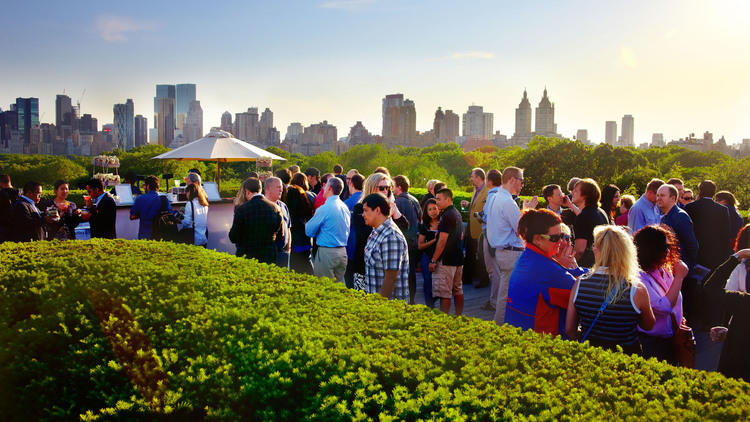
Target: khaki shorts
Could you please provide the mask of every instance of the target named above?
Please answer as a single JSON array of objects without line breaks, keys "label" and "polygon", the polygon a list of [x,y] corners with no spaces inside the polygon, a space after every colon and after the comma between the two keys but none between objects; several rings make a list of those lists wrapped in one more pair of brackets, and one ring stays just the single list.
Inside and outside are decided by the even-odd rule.
[{"label": "khaki shorts", "polygon": [[438,263],[432,276],[432,293],[433,297],[448,298],[455,296],[463,295],[462,284],[462,274],[463,266],[446,266]]}]

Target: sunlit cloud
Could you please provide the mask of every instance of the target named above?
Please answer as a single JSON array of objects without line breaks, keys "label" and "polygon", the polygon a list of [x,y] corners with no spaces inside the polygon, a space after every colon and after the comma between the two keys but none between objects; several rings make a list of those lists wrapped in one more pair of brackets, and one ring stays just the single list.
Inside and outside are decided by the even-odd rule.
[{"label": "sunlit cloud", "polygon": [[130,18],[107,15],[102,15],[97,18],[96,23],[96,29],[100,37],[104,40],[110,42],[124,42],[128,40],[127,34],[143,31],[152,30],[155,26],[154,22],[142,21],[136,21]]},{"label": "sunlit cloud", "polygon": [[495,57],[494,53],[483,51],[466,51],[462,52],[455,52],[448,57],[455,60],[466,59],[492,59]]},{"label": "sunlit cloud", "polygon": [[375,2],[375,0],[329,0],[331,1],[326,1],[320,4],[319,7],[329,9],[351,10],[355,10]]},{"label": "sunlit cloud", "polygon": [[630,47],[620,47],[620,58],[622,62],[627,68],[634,69],[637,67],[637,61],[635,53]]}]

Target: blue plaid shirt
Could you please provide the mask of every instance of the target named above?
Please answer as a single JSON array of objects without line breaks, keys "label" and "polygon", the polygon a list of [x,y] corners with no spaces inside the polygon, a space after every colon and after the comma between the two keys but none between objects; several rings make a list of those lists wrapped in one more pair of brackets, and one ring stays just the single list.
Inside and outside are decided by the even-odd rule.
[{"label": "blue plaid shirt", "polygon": [[388,218],[378,227],[371,232],[365,248],[365,270],[366,292],[371,293],[380,293],[386,270],[398,270],[398,275],[391,298],[395,299],[406,300],[409,294],[408,279],[409,269],[408,250],[406,239],[392,219]]}]

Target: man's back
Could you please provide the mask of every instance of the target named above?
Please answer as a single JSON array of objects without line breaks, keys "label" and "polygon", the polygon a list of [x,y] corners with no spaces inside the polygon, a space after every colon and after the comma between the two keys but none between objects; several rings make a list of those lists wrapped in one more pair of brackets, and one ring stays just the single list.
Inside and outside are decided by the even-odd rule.
[{"label": "man's back", "polygon": [[2,188],[0,191],[0,242],[12,239],[12,226],[11,221],[13,209],[13,205],[19,197],[17,189],[7,188]]},{"label": "man's back", "polygon": [[[147,193],[139,196],[135,199],[134,204],[131,209],[131,214],[138,215],[139,217],[139,239],[150,239],[152,236],[154,219],[159,215],[162,208],[162,197],[155,191],[148,191]],[[168,211],[172,211],[168,200],[164,197],[167,212]]]},{"label": "man's back", "polygon": [[14,240],[19,242],[36,241],[44,240],[44,221],[37,207],[21,197],[14,203],[12,213],[11,224],[15,233]]},{"label": "man's back", "polygon": [[412,248],[416,247],[416,243],[418,234],[418,228],[421,217],[421,211],[418,200],[406,191],[395,198],[396,205],[401,213],[406,218],[409,223],[409,229],[403,234],[409,244]]},{"label": "man's back", "polygon": [[114,239],[116,236],[116,204],[114,200],[109,194],[105,193],[97,205],[95,205],[90,221],[91,230],[91,238],[103,238]]},{"label": "man's back", "polygon": [[262,262],[276,263],[276,247],[275,242],[276,236],[282,229],[282,217],[278,209],[270,202],[259,194],[243,204],[235,210],[234,221],[229,233],[230,240],[237,245],[237,255],[257,259]]},{"label": "man's back", "polygon": [[698,250],[697,263],[708,268],[713,269],[722,263],[733,252],[729,249],[730,227],[730,222],[727,208],[715,202],[710,198],[702,198],[685,206],[685,210],[693,221],[695,236],[698,242]]}]

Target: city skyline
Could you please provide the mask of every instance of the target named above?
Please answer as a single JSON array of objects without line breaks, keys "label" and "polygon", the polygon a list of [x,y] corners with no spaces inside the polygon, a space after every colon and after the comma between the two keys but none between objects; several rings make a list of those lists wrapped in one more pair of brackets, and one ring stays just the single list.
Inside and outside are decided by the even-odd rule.
[{"label": "city skyline", "polygon": [[[431,130],[437,107],[462,113],[473,104],[494,115],[494,129],[511,138],[514,130],[514,111],[525,87],[535,108],[546,85],[554,102],[557,132],[569,138],[585,128],[591,141],[604,142],[605,121],[618,121],[628,113],[636,118],[634,143],[649,142],[653,133],[663,133],[666,141],[709,131],[733,144],[750,137],[750,58],[744,21],[750,6],[743,2],[680,2],[604,4],[582,2],[511,5],[478,2],[457,11],[446,2],[340,1],[267,4],[222,3],[210,10],[197,3],[157,4],[137,2],[105,8],[97,4],[49,5],[42,9],[15,3],[7,5],[0,21],[5,28],[6,57],[14,57],[14,65],[4,67],[0,84],[0,106],[4,110],[19,97],[39,97],[40,122],[55,122],[55,96],[64,92],[75,102],[81,97],[81,112],[93,115],[102,125],[113,122],[112,106],[132,97],[136,115],[150,116],[155,84],[187,82],[197,84],[204,115],[204,131],[219,125],[222,112],[239,113],[253,106],[273,109],[275,126],[282,132],[293,121],[308,126],[325,120],[341,129],[351,127],[359,120],[374,136],[382,131],[381,98],[399,92],[415,102],[417,131]],[[256,28],[239,25],[248,16],[259,15]],[[228,28],[219,35],[208,26],[217,24]],[[268,21],[285,30],[271,32]]]}]

